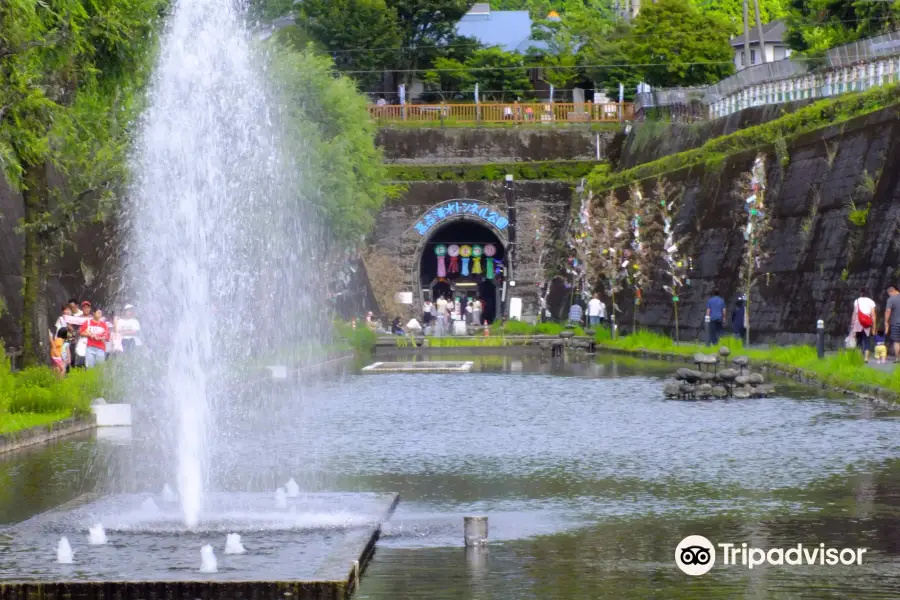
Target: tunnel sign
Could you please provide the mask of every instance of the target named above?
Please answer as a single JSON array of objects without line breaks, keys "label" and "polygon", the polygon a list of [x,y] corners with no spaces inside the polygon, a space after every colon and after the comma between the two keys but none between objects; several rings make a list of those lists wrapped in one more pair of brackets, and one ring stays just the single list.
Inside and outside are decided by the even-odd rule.
[{"label": "tunnel sign", "polygon": [[451,200],[437,206],[428,211],[425,215],[414,227],[420,235],[424,236],[438,224],[449,217],[457,215],[467,215],[482,221],[502,231],[507,227],[509,222],[507,216],[494,210],[490,206],[473,202]]}]

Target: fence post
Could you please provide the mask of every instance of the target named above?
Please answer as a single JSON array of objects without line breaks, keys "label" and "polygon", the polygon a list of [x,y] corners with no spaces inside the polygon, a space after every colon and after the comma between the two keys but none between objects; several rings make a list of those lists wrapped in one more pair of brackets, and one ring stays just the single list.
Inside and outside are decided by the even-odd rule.
[{"label": "fence post", "polygon": [[711,347],[712,343],[712,324],[710,316],[706,315],[704,319],[704,323],[706,335],[706,345]]},{"label": "fence post", "polygon": [[824,327],[824,321],[820,319],[817,322],[817,340],[816,344],[817,348],[817,356],[819,359],[823,359],[825,354]]}]

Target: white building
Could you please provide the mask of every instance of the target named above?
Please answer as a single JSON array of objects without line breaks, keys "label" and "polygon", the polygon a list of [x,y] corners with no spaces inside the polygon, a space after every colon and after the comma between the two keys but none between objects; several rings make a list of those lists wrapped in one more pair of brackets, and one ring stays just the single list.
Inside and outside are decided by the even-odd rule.
[{"label": "white building", "polygon": [[[763,25],[763,42],[760,44],[758,27],[754,26],[750,27],[750,64],[753,65],[762,63],[762,53],[764,52],[766,62],[772,62],[784,59],[791,55],[791,51],[785,40],[786,26],[783,20],[777,20]],[[745,69],[744,47],[745,43],[744,35],[731,38],[731,45],[734,51],[734,63],[737,70]]]}]

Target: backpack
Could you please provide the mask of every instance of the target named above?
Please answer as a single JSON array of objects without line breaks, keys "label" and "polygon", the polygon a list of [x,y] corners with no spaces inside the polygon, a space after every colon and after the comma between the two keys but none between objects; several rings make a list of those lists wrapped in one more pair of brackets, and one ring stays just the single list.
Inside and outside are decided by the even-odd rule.
[{"label": "backpack", "polygon": [[873,321],[871,315],[862,312],[859,306],[859,301],[857,301],[858,319],[859,323],[864,329],[873,326]]}]

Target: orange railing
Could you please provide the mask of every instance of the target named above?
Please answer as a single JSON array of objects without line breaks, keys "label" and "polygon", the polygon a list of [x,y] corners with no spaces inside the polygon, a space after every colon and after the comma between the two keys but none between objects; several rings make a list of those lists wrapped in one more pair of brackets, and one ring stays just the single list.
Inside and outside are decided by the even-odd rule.
[{"label": "orange railing", "polygon": [[472,104],[447,104],[368,105],[370,117],[379,121],[404,121],[441,123],[445,121],[458,122],[615,122],[634,119],[634,105],[630,103],[584,103],[482,103],[478,105]]}]

